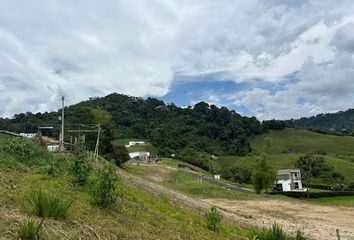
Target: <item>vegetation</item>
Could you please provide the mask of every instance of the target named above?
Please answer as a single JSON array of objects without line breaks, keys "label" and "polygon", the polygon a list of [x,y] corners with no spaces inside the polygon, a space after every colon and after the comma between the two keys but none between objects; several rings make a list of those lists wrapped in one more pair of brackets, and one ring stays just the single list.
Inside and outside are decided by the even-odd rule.
[{"label": "vegetation", "polygon": [[31,212],[37,216],[44,218],[64,219],[68,217],[69,210],[73,202],[68,200],[66,200],[61,197],[53,195],[42,189],[38,189],[36,190],[32,190],[29,195],[29,200],[30,204]]},{"label": "vegetation", "polygon": [[270,154],[279,154],[296,153],[305,154],[311,152],[315,152],[324,155],[330,155],[343,157],[354,156],[354,138],[349,136],[338,136],[322,134],[313,132],[303,129],[297,129],[287,128],[281,131],[269,131],[269,133],[263,134],[250,139],[250,143],[253,149],[254,149],[258,152],[262,152],[266,143],[266,139],[271,139],[272,144],[272,148],[270,150]]},{"label": "vegetation", "polygon": [[[320,184],[331,185],[337,188],[343,183],[349,186],[354,180],[354,174],[353,176],[354,166],[354,138],[347,136],[338,136],[321,134],[302,129],[285,129],[281,131],[269,131],[269,133],[258,136],[250,140],[251,145],[257,152],[261,152],[266,144],[266,138],[271,139],[272,145],[269,156],[270,162],[274,169],[279,169],[294,168],[300,157],[310,153],[312,153],[324,159],[324,162],[333,170],[324,172],[323,176],[315,177],[313,183]],[[235,157],[220,157],[217,161],[223,168],[226,166],[230,167],[235,165],[251,169],[255,167],[256,163],[256,157],[251,156],[243,158]]]},{"label": "vegetation", "polygon": [[20,223],[19,227],[17,231],[17,238],[23,240],[39,240],[43,239],[43,220],[38,223],[34,220],[30,218],[30,219],[27,220],[21,223]]},{"label": "vegetation", "polygon": [[[143,99],[117,94],[112,94],[102,98],[95,98],[66,108],[66,124],[95,124],[100,123],[103,129],[100,148],[105,155],[113,152],[110,142],[115,138],[133,138],[148,139],[154,146],[158,147],[159,155],[168,155],[188,148],[214,155],[246,155],[252,151],[247,139],[252,136],[263,133],[262,124],[255,118],[242,117],[237,113],[224,107],[219,108],[216,106],[201,102],[192,107],[181,108],[171,104],[167,105],[163,102],[153,98]],[[0,128],[17,132],[35,132],[38,125],[47,124],[57,125],[57,118],[59,112],[33,114],[29,113],[17,114],[12,119],[0,119]],[[93,149],[96,138],[95,133],[87,133],[86,137],[88,149]],[[51,135],[58,137],[59,127]],[[71,134],[64,134],[69,139]]]},{"label": "vegetation", "polygon": [[[117,189],[124,194],[124,203],[119,209],[111,208],[108,212],[91,204],[91,192],[88,187],[79,187],[72,184],[73,178],[71,171],[75,158],[69,157],[56,157],[49,154],[50,158],[37,156],[28,160],[29,165],[21,163],[16,155],[3,151],[3,138],[0,142],[0,220],[1,239],[16,239],[18,228],[17,219],[27,219],[28,193],[35,187],[48,193],[54,193],[62,199],[69,199],[75,194],[75,199],[70,208],[70,219],[48,220],[43,227],[46,239],[62,239],[65,233],[65,238],[72,239],[90,239],[103,238],[112,239],[116,238],[125,239],[231,239],[243,239],[250,234],[250,230],[222,223],[218,233],[206,229],[204,219],[199,216],[197,212],[185,210],[173,205],[169,198],[151,195],[133,187],[122,181],[117,181]],[[55,177],[49,177],[45,167],[52,162],[60,170],[60,174]],[[105,166],[105,161],[99,163]],[[12,168],[18,162],[18,166]],[[33,225],[37,226],[38,221]]]},{"label": "vegetation", "polygon": [[116,171],[112,165],[107,165],[102,169],[97,172],[97,174],[91,183],[92,193],[92,198],[97,205],[103,208],[106,208],[111,206],[116,203],[119,193],[117,188],[117,184],[118,178],[115,171]]},{"label": "vegetation", "polygon": [[349,109],[346,111],[342,111],[335,113],[319,114],[319,115],[306,118],[301,118],[294,121],[294,125],[297,127],[305,128],[323,132],[328,133],[344,135],[348,135],[353,133],[353,129],[354,109]]},{"label": "vegetation", "polygon": [[209,212],[205,213],[206,224],[207,228],[213,231],[219,232],[221,223],[222,217],[222,216],[218,211],[214,205]]},{"label": "vegetation", "polygon": [[87,184],[89,179],[90,173],[92,172],[93,168],[91,163],[89,159],[82,154],[81,154],[77,156],[76,156],[74,165],[73,170],[74,180],[75,184],[80,185],[78,186],[83,186]]},{"label": "vegetation", "polygon": [[270,188],[274,183],[276,179],[276,174],[274,170],[270,167],[267,161],[268,154],[270,149],[270,141],[268,140],[266,145],[266,149],[261,158],[258,162],[254,171],[252,174],[252,182],[254,187],[257,194],[260,194],[262,190],[268,191]]},{"label": "vegetation", "polygon": [[290,236],[284,232],[284,231],[279,225],[275,224],[274,223],[271,229],[261,229],[254,232],[254,239],[257,240],[305,240],[307,239],[303,234],[302,232],[298,231],[295,236]]},{"label": "vegetation", "polygon": [[313,153],[309,153],[302,156],[295,162],[295,167],[301,169],[302,177],[302,179],[307,186],[309,186],[313,179],[318,178],[326,178],[327,182],[329,178],[332,179],[332,182],[337,180],[341,181],[345,178],[340,174],[335,172],[333,172],[333,167],[329,166],[325,161],[323,156],[317,155]]},{"label": "vegetation", "polygon": [[125,162],[126,162],[130,159],[128,150],[127,149],[124,145],[113,145],[114,156],[115,164],[119,166]]}]

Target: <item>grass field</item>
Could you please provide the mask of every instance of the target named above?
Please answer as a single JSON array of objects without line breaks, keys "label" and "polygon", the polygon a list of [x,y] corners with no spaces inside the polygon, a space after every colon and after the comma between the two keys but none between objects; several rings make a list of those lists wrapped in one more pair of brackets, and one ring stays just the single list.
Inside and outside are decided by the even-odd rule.
[{"label": "grass field", "polygon": [[[267,134],[260,135],[250,140],[251,147],[258,152],[264,151],[267,137],[271,142],[271,147],[269,157],[269,162],[274,169],[280,169],[293,168],[296,160],[301,156],[309,152],[318,152],[324,154],[325,161],[329,164],[334,167],[335,171],[340,172],[345,177],[345,181],[347,184],[354,182],[354,137],[344,136],[337,136],[321,134],[301,129],[286,129],[282,131],[271,131]],[[221,156],[216,161],[222,168],[234,164],[249,169],[253,169],[257,162],[258,157],[256,156],[243,157],[225,156]]]},{"label": "grass field", "polygon": [[261,196],[255,194],[251,194],[233,191],[226,189],[210,183],[202,182],[198,181],[187,173],[182,171],[176,171],[172,173],[167,181],[163,183],[164,185],[177,190],[191,196],[202,198],[221,198],[241,200],[259,199]]},{"label": "grass field", "polygon": [[351,158],[349,159],[354,159],[354,137],[346,136],[339,136],[322,134],[316,133],[308,130],[302,129],[298,129],[288,128],[281,131],[270,131],[269,133],[260,135],[254,138],[249,140],[252,147],[259,152],[265,151],[264,150],[265,143],[267,138],[269,138],[271,142],[271,150],[270,150],[272,154],[287,153],[301,153],[301,154],[315,151],[319,151],[340,157],[341,156],[346,156]]},{"label": "grass field", "polygon": [[[135,146],[129,147],[126,149],[130,152],[136,152],[143,151],[150,152],[150,154],[155,155],[157,154],[157,150],[154,146],[150,145],[144,145],[140,146]],[[145,140],[137,139],[118,139],[113,142],[120,145],[126,145],[130,142],[128,141],[143,141]]]}]

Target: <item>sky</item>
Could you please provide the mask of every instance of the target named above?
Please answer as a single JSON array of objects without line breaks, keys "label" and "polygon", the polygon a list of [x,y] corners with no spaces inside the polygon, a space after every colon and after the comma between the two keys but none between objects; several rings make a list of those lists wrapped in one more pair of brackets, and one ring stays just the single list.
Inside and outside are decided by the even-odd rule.
[{"label": "sky", "polygon": [[65,94],[68,105],[97,96],[104,96],[113,92],[142,97],[155,97],[183,107],[202,101],[236,110],[243,115],[256,117],[260,119],[289,119],[354,108],[354,0],[316,0],[169,0],[38,0],[34,1],[0,0],[0,116],[9,117],[21,112],[41,112],[55,110],[60,107],[60,95]]}]

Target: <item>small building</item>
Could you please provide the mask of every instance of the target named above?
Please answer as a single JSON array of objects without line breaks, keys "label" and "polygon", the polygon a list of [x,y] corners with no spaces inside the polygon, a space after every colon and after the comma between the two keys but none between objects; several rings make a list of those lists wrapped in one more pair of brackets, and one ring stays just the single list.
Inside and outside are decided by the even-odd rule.
[{"label": "small building", "polygon": [[276,185],[276,190],[279,191],[287,192],[292,191],[305,191],[302,186],[301,176],[301,172],[300,169],[285,169],[283,170],[278,170],[278,177]]},{"label": "small building", "polygon": [[214,174],[214,176],[213,176],[215,180],[220,180],[220,175],[218,174]]},{"label": "small building", "polygon": [[132,152],[130,153],[129,154],[130,158],[133,159],[137,159],[145,161],[149,160],[150,156],[150,152]]},{"label": "small building", "polygon": [[23,137],[32,139],[33,138],[36,136],[36,133],[20,133],[19,135]]},{"label": "small building", "polygon": [[125,146],[125,147],[138,146],[142,146],[146,145],[146,142],[144,141],[128,141],[130,142],[126,145]]}]

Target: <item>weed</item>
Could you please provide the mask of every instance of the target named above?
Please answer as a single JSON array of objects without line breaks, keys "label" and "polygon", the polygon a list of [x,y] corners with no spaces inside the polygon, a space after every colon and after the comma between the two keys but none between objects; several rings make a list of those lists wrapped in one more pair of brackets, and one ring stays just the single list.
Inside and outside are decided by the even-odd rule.
[{"label": "weed", "polygon": [[35,220],[29,219],[20,224],[18,229],[17,231],[17,235],[18,239],[25,240],[38,240],[43,239],[43,220],[39,223],[38,224]]},{"label": "weed", "polygon": [[206,224],[207,228],[213,231],[219,231],[220,227],[221,219],[222,221],[222,216],[218,211],[215,206],[213,206],[210,211],[205,214]]},{"label": "weed", "polygon": [[64,219],[68,216],[69,210],[72,204],[72,201],[66,200],[60,197],[56,196],[53,195],[42,189],[37,189],[39,190],[33,190],[29,195],[29,199],[33,214],[37,215],[37,216],[45,218],[47,217],[57,219]]}]

